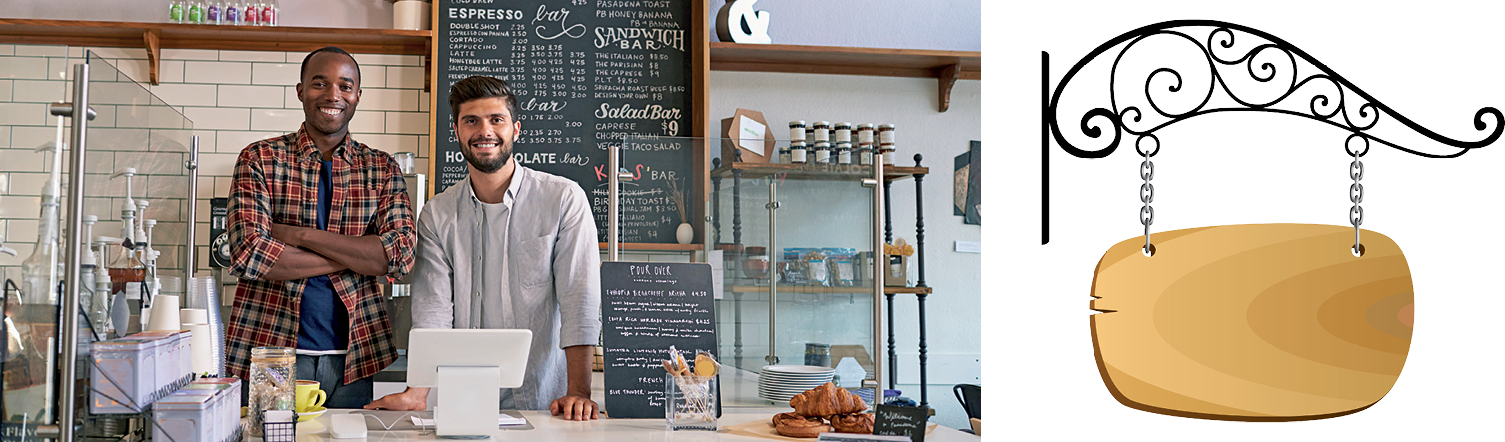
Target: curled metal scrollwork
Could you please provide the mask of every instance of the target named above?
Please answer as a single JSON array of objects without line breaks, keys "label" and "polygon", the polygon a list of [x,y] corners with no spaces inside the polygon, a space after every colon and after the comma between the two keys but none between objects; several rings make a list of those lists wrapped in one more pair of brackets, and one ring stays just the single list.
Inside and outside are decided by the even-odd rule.
[{"label": "curled metal scrollwork", "polygon": [[[1139,28],[1103,43],[1072,67],[1056,86],[1044,108],[1046,123],[1052,137],[1066,152],[1081,158],[1102,158],[1114,152],[1127,137],[1137,145],[1147,139],[1155,145],[1152,155],[1160,150],[1156,131],[1184,120],[1216,112],[1255,111],[1286,114],[1316,120],[1341,129],[1364,141],[1364,153],[1371,142],[1429,158],[1451,158],[1493,143],[1505,132],[1505,114],[1493,107],[1483,107],[1474,114],[1472,127],[1483,137],[1473,140],[1449,138],[1426,128],[1391,109],[1297,47],[1262,31],[1231,23],[1203,20],[1169,21]],[[1076,116],[1059,114],[1061,97],[1085,65],[1111,55],[1108,105],[1094,106]],[[1394,121],[1431,140],[1451,148],[1446,153],[1428,152],[1399,145],[1369,131],[1385,120]],[[1147,47],[1188,55],[1183,61],[1164,57],[1136,63],[1132,59],[1136,50]],[[1071,136],[1092,145],[1082,147],[1068,140],[1060,122],[1078,120]],[[1086,81],[1085,88],[1099,88],[1101,83]]]}]

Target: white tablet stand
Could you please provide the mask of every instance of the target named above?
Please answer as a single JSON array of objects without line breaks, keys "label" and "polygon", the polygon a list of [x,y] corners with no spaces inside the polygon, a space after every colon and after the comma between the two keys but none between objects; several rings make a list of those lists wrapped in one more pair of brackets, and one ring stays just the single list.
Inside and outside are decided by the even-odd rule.
[{"label": "white tablet stand", "polygon": [[498,432],[499,388],[515,388],[522,385],[533,334],[528,330],[489,330],[413,329],[410,334],[408,356],[408,386],[438,388],[438,402],[434,409],[435,434],[442,438],[485,439]]}]

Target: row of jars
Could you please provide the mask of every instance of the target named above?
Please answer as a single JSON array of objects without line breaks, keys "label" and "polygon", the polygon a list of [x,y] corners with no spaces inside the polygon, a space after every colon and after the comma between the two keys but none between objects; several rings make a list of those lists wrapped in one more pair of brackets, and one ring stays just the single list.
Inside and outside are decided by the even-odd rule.
[{"label": "row of jars", "polygon": [[[887,166],[893,166],[894,140],[894,124],[873,125],[866,122],[855,126],[850,123],[840,122],[832,126],[828,121],[818,121],[810,125],[801,119],[789,123],[791,145],[779,149],[780,163],[805,164],[872,165],[876,156]],[[853,132],[857,134],[853,142]]]}]

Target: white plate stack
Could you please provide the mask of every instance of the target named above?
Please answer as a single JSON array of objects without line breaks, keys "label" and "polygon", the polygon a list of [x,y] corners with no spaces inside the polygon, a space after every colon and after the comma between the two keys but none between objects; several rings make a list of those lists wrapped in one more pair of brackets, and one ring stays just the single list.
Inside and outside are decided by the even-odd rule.
[{"label": "white plate stack", "polygon": [[760,372],[758,388],[760,398],[771,401],[782,403],[787,403],[791,398],[833,380],[835,369],[828,367],[796,365],[772,365],[763,367]]}]

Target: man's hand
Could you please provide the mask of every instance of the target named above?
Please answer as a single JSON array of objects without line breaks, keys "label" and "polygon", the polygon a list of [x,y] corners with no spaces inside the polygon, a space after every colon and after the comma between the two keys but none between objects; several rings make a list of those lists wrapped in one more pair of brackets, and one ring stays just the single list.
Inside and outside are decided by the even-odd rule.
[{"label": "man's hand", "polygon": [[371,410],[382,409],[404,411],[423,410],[427,408],[427,400],[429,388],[417,388],[409,387],[405,391],[388,395],[365,406],[363,408]]},{"label": "man's hand", "polygon": [[550,405],[550,410],[553,415],[557,416],[563,414],[567,420],[593,420],[598,419],[598,413],[599,407],[594,401],[587,397],[571,394],[559,398],[553,401]]},{"label": "man's hand", "polygon": [[272,237],[288,245],[295,247],[303,247],[301,234],[303,230],[309,230],[309,228],[283,224],[271,223],[269,229]]}]

